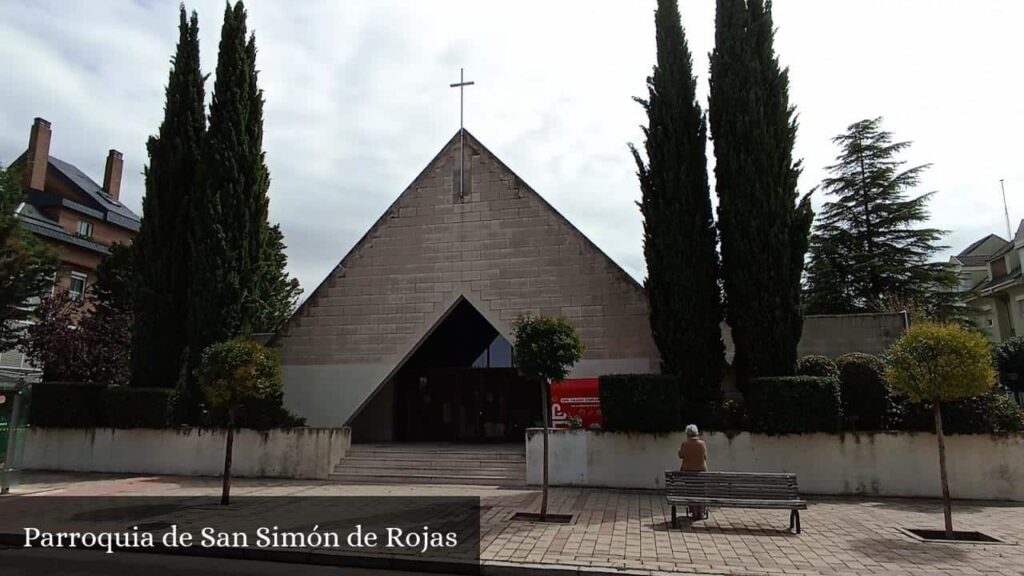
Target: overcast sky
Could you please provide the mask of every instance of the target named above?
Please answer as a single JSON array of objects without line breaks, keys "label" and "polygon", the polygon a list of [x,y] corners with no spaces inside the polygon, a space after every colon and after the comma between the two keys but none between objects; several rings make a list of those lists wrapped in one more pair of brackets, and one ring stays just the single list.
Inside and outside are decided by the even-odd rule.
[{"label": "overcast sky", "polygon": [[[644,276],[637,183],[627,142],[641,143],[642,110],[631,98],[643,95],[654,58],[653,0],[517,0],[513,1],[401,0],[249,1],[249,26],[256,34],[261,86],[265,93],[265,145],[271,177],[271,218],[283,224],[291,270],[309,293],[458,129],[458,91],[449,88],[463,66],[476,85],[466,91],[466,127],[638,280]],[[880,115],[897,138],[915,142],[905,157],[912,163],[932,163],[919,191],[937,190],[932,206],[934,224],[951,232],[942,259],[984,233],[1006,234],[998,180],[1005,179],[1013,228],[1024,214],[1022,72],[1024,4],[1018,0],[775,0],[776,52],[791,71],[790,97],[800,116],[796,155],[804,159],[801,192],[816,186],[836,154],[830,139],[856,120]],[[108,148],[122,150],[126,162],[121,200],[140,211],[146,138],[157,130],[162,114],[164,88],[177,37],[177,2],[170,0],[3,0],[0,46],[0,162],[7,164],[25,150],[32,119],[38,115],[53,122],[52,154],[75,164],[100,182]],[[698,78],[701,102],[707,103],[708,54],[713,47],[714,0],[679,0]],[[186,6],[199,12],[203,71],[213,74],[224,2],[191,0]]]}]

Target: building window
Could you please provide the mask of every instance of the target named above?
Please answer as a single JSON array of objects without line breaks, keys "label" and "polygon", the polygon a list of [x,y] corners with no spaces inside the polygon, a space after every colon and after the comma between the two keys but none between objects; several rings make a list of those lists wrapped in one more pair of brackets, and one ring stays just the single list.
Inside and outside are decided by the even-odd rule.
[{"label": "building window", "polygon": [[69,294],[72,299],[79,299],[84,295],[87,285],[87,276],[84,274],[76,272],[72,272],[69,287]]},{"label": "building window", "polygon": [[473,368],[507,368],[512,367],[512,348],[510,343],[499,334],[480,355],[472,365]]},{"label": "building window", "polygon": [[82,236],[87,238],[92,236],[93,231],[93,227],[92,223],[83,220],[78,222],[78,235]]}]

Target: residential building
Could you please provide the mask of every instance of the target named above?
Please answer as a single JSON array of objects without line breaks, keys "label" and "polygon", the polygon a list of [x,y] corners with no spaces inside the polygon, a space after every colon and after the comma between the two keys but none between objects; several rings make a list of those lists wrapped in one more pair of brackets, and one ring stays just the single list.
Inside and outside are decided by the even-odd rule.
[{"label": "residential building", "polygon": [[139,229],[141,218],[119,201],[123,166],[122,154],[116,150],[109,150],[102,186],[73,165],[50,155],[51,127],[49,121],[36,117],[31,129],[28,150],[11,164],[23,170],[26,201],[17,211],[22,224],[55,249],[60,261],[56,282],[57,287],[81,295],[95,280],[95,271],[102,259],[110,253],[110,246],[115,243],[130,244]]},{"label": "residential building", "polygon": [[973,320],[992,342],[1001,342],[1019,335],[1024,335],[1024,277],[1021,272],[1024,267],[1024,219],[1013,238],[1008,240],[994,234],[987,235],[973,243],[951,259],[958,272],[961,290],[965,296],[965,302],[971,307]]},{"label": "residential building", "polygon": [[[22,226],[34,233],[54,250],[60,261],[55,280],[55,288],[80,297],[96,280],[96,269],[115,243],[130,244],[140,227],[140,218],[120,202],[123,161],[120,151],[112,150],[108,152],[102,187],[74,165],[50,155],[51,127],[49,121],[35,117],[30,133],[27,151],[10,164],[14,168],[22,170],[25,201],[16,212]],[[0,353],[0,382],[34,378],[38,372],[20,351],[11,350]]]}]

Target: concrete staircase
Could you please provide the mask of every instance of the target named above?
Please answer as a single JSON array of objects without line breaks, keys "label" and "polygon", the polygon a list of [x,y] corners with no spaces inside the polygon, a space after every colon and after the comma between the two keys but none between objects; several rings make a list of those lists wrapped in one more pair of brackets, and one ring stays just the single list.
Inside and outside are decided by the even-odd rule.
[{"label": "concrete staircase", "polygon": [[335,467],[329,479],[342,483],[359,484],[453,484],[511,486],[525,487],[525,449],[519,445],[402,444],[391,444],[357,444],[352,446],[345,457]]}]

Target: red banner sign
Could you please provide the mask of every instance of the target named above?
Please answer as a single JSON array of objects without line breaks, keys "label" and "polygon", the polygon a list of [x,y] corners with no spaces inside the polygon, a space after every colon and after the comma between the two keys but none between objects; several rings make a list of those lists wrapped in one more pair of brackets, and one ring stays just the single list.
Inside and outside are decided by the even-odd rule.
[{"label": "red banner sign", "polygon": [[551,423],[553,428],[571,428],[600,429],[603,425],[603,420],[600,408],[598,378],[581,378],[555,382],[551,383]]}]

